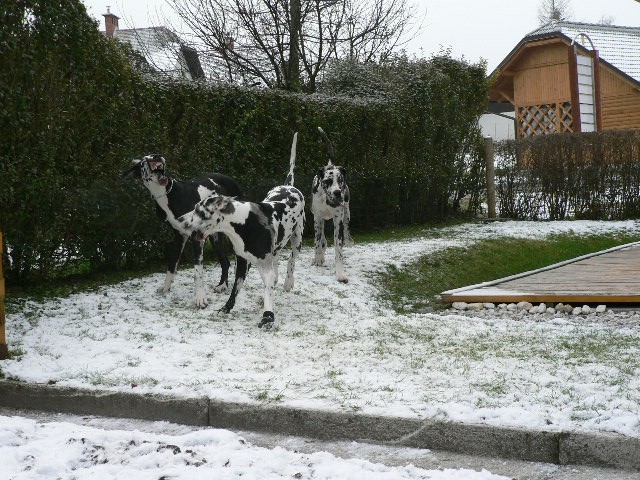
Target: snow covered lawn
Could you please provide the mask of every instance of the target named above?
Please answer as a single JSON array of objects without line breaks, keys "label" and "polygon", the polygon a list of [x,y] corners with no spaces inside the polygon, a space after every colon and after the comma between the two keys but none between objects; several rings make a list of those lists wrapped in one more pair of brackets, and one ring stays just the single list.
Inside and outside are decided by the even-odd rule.
[{"label": "snow covered lawn", "polygon": [[[66,386],[182,396],[205,396],[219,400],[277,404],[316,409],[356,411],[367,413],[549,429],[607,430],[640,437],[640,321],[604,321],[602,317],[522,316],[502,312],[414,314],[399,315],[380,302],[373,277],[388,264],[399,266],[421,255],[451,246],[464,246],[479,239],[506,236],[533,238],[564,232],[583,234],[622,231],[640,233],[640,222],[512,222],[455,226],[411,240],[373,244],[359,244],[345,251],[349,284],[334,281],[332,254],[327,253],[328,267],[311,267],[312,248],[304,248],[297,264],[293,291],[283,292],[284,263],[282,259],[280,281],[275,297],[276,327],[269,333],[257,329],[262,307],[262,285],[257,271],[252,269],[234,310],[229,316],[218,312],[227,296],[209,293],[210,307],[199,311],[193,308],[193,277],[190,268],[182,268],[169,295],[159,297],[155,292],[165,276],[161,273],[84,293],[41,302],[25,301],[6,317],[9,348],[22,354],[0,364],[3,375],[9,378]],[[216,267],[207,268],[207,283],[211,287],[220,274]]]}]

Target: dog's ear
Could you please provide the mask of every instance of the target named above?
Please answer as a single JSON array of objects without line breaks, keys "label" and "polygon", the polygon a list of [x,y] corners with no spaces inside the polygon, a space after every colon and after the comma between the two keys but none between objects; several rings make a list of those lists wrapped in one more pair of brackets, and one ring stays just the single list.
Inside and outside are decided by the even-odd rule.
[{"label": "dog's ear", "polygon": [[235,208],[233,204],[233,198],[231,197],[213,195],[204,201],[206,207],[212,212],[223,214],[230,214],[234,212]]},{"label": "dog's ear", "polygon": [[324,177],[325,173],[325,168],[323,167],[317,171],[316,175],[321,181]]},{"label": "dog's ear", "polygon": [[222,197],[222,201],[216,206],[218,211],[223,214],[232,214],[235,210],[235,208],[233,204],[233,198],[231,197]]},{"label": "dog's ear", "polygon": [[346,181],[346,169],[344,167],[340,166],[338,169],[342,176],[345,181]]},{"label": "dog's ear", "polygon": [[140,167],[143,160],[139,159],[135,159],[133,160],[132,161],[132,166],[124,172],[121,174],[121,178],[126,178],[132,176],[137,178],[141,177]]}]

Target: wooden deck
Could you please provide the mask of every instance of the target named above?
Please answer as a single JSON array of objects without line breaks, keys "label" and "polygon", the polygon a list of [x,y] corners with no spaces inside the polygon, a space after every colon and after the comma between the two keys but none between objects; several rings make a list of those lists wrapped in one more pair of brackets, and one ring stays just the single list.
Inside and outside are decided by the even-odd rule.
[{"label": "wooden deck", "polygon": [[441,296],[445,302],[477,302],[510,303],[522,301],[535,302],[592,303],[640,303],[640,242],[635,242],[573,259],[536,270],[493,281],[443,292]]}]

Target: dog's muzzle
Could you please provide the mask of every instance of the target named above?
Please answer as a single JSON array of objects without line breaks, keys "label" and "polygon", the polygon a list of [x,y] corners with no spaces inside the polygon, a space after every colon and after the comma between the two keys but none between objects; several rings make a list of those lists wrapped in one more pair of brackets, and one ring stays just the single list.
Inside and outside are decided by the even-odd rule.
[{"label": "dog's muzzle", "polygon": [[339,194],[331,195],[327,195],[327,200],[326,200],[328,205],[335,208],[343,205],[344,204],[343,199],[343,197],[341,193],[337,193]]},{"label": "dog's muzzle", "polygon": [[164,171],[164,164],[161,162],[152,160],[146,156],[143,160],[142,169],[142,176],[145,181],[153,181],[155,176],[155,180],[160,186],[166,187],[169,181],[168,177],[165,176]]}]

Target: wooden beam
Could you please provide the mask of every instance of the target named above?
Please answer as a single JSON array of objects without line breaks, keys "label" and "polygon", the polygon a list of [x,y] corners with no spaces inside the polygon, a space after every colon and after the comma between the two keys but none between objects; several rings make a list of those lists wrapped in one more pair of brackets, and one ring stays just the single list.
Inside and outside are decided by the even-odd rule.
[{"label": "wooden beam", "polygon": [[596,131],[601,133],[602,129],[602,106],[601,89],[601,85],[600,72],[601,74],[599,54],[597,50],[595,50],[592,52],[593,62],[594,88],[596,116],[595,115],[596,125]]},{"label": "wooden beam", "polygon": [[6,323],[4,303],[5,299],[5,286],[3,272],[3,237],[1,229],[0,231],[0,359],[7,359],[9,355],[6,339]]},{"label": "wooden beam", "polygon": [[494,158],[494,146],[492,137],[489,136],[484,138],[485,146],[486,174],[487,192],[488,218],[496,218],[496,196],[495,187]]},{"label": "wooden beam", "polygon": [[476,303],[517,303],[523,301],[534,303],[567,303],[596,304],[640,303],[640,295],[617,296],[601,294],[599,295],[583,295],[541,294],[534,294],[514,293],[510,295],[506,293],[502,294],[474,294],[470,292],[465,294],[451,295],[441,295],[442,301],[449,303],[457,302]]},{"label": "wooden beam", "polygon": [[513,98],[508,96],[504,91],[498,91],[499,95],[506,100],[515,105],[515,102]]}]

